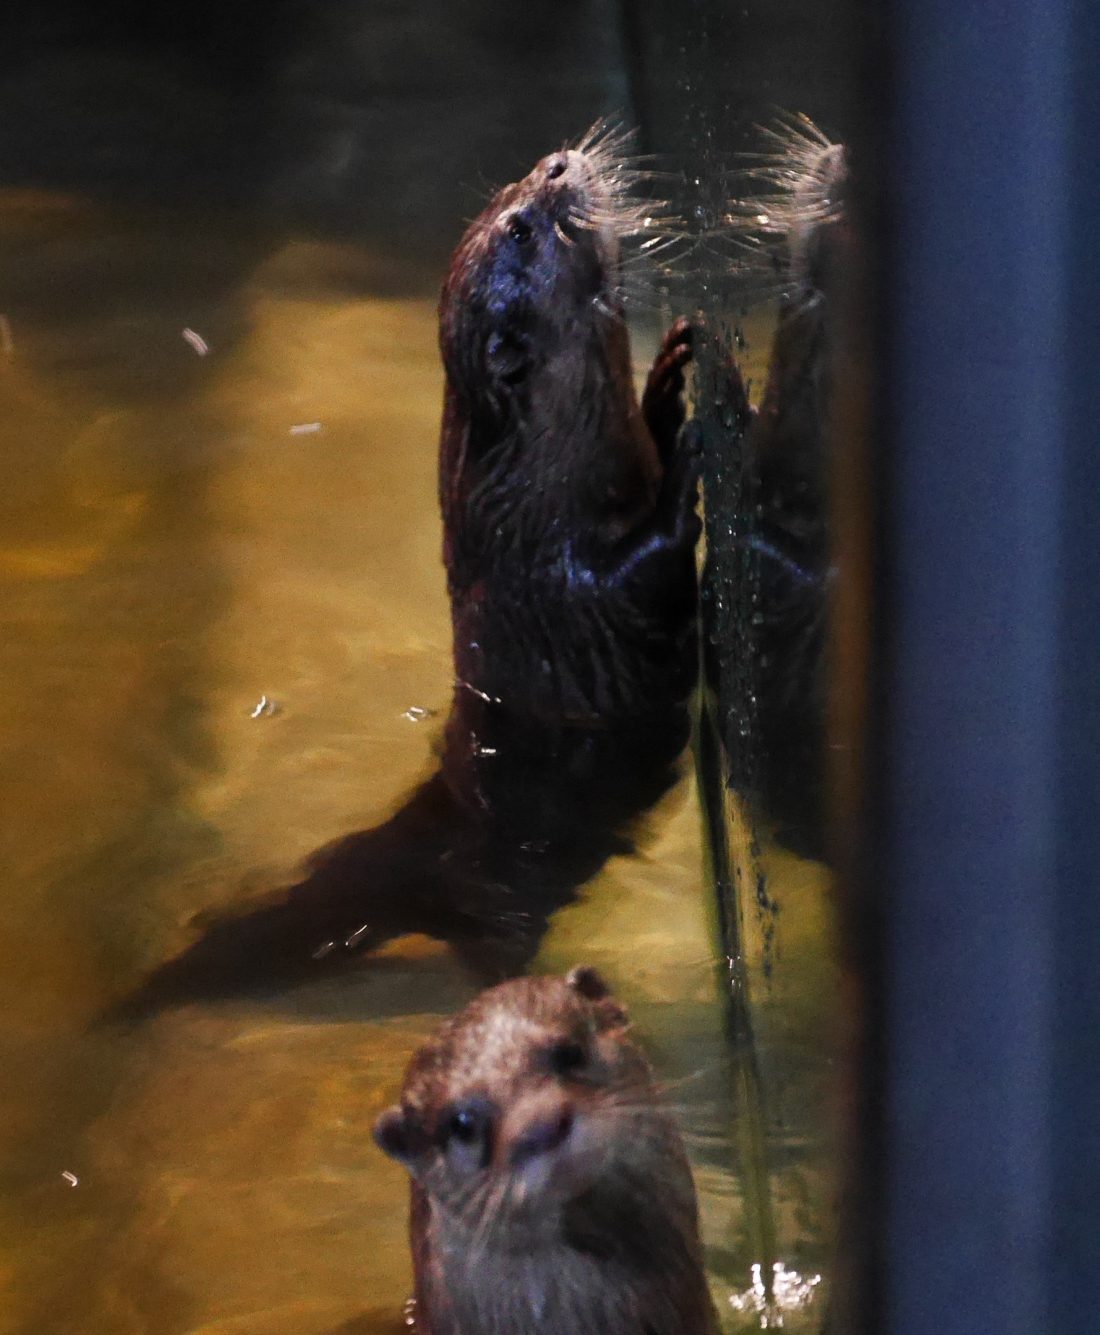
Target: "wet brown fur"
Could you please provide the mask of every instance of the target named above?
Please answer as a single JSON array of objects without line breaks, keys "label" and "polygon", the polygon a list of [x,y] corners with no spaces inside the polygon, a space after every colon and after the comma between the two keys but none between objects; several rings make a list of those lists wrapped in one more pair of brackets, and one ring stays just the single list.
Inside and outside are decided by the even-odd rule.
[{"label": "wet brown fur", "polygon": [[[652,1070],[628,1034],[628,1020],[595,971],[581,968],[565,978],[527,978],[506,983],[482,994],[412,1057],[398,1106],[379,1118],[375,1136],[383,1150],[405,1163],[412,1176],[410,1231],[416,1287],[416,1327],[421,1335],[714,1335],[718,1329],[702,1264],[693,1184],[678,1129],[659,1103]],[[478,1138],[456,1138],[455,1124],[471,1108],[477,1115]]]},{"label": "wet brown fur", "polygon": [[556,720],[609,720],[651,712],[653,704],[686,692],[690,679],[690,629],[694,603],[695,484],[692,462],[676,449],[677,418],[667,410],[682,385],[681,369],[690,352],[687,325],[675,326],[661,351],[641,408],[635,395],[628,337],[617,288],[619,237],[599,158],[568,150],[542,160],[526,178],[502,191],[468,230],[453,259],[440,304],[440,343],[447,376],[440,453],[440,496],[445,529],[444,552],[453,611],[456,676],[509,710]]}]

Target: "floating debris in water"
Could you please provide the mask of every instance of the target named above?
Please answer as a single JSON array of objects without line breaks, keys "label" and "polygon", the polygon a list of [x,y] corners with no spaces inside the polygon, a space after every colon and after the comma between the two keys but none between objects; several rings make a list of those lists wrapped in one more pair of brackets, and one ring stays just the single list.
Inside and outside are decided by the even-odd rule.
[{"label": "floating debris in water", "polygon": [[192,348],[198,356],[203,357],[207,356],[210,350],[209,346],[203,338],[193,329],[186,327],[181,332],[181,336]]},{"label": "floating debris in water", "polygon": [[336,941],[330,940],[323,943],[312,952],[311,958],[315,960],[320,960],[324,958],[336,948]]},{"label": "floating debris in water", "polygon": [[11,356],[14,352],[14,341],[10,321],[6,315],[0,314],[0,351],[6,356]]},{"label": "floating debris in water", "polygon": [[312,434],[320,432],[324,425],[319,421],[314,421],[292,425],[289,430],[289,434],[293,436]]},{"label": "floating debris in water", "polygon": [[420,722],[436,716],[438,712],[437,710],[413,705],[404,711],[401,716],[411,722]]},{"label": "floating debris in water", "polygon": [[278,703],[265,695],[261,696],[259,701],[250,712],[250,717],[253,719],[272,716],[278,711]]},{"label": "floating debris in water", "polygon": [[344,944],[345,948],[353,950],[358,943],[369,930],[369,923],[364,923],[354,931],[345,939]]},{"label": "floating debris in water", "polygon": [[486,757],[491,757],[498,754],[497,748],[482,745],[478,745],[475,749],[475,755]]},{"label": "floating debris in water", "polygon": [[70,1186],[75,1188],[79,1182],[78,1176],[68,1170],[63,1170],[61,1173],[62,1178],[67,1181]]},{"label": "floating debris in water", "polygon": [[503,700],[498,696],[492,696],[476,687],[471,683],[462,679],[458,679],[456,684],[470,692],[487,703],[501,704]]},{"label": "floating debris in water", "polygon": [[798,1272],[787,1270],[782,1262],[774,1262],[770,1298],[765,1288],[761,1263],[751,1265],[752,1286],[742,1292],[729,1296],[729,1302],[735,1311],[742,1313],[757,1313],[760,1327],[765,1330],[784,1327],[784,1312],[802,1309],[809,1305],[821,1280],[821,1275],[814,1275],[804,1279]]}]

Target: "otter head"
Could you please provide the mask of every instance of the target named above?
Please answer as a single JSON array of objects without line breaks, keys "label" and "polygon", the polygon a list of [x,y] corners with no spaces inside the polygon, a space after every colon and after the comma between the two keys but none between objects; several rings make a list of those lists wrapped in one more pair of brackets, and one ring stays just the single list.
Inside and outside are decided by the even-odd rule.
[{"label": "otter head", "polygon": [[633,1209],[641,1212],[662,1174],[662,1153],[669,1159],[673,1176],[682,1179],[682,1149],[664,1114],[657,1110],[648,1062],[626,1038],[627,1018],[596,970],[580,968],[563,978],[517,979],[484,992],[414,1056],[406,1075],[401,1104],[380,1116],[374,1132],[379,1147],[405,1165],[428,1198],[440,1226],[489,1246],[520,1248],[560,1241],[570,1226],[570,1209],[583,1200],[583,1214],[628,1217]]},{"label": "otter head", "polygon": [[468,229],[454,255],[440,301],[440,343],[450,388],[472,407],[509,398],[533,373],[553,363],[566,350],[578,353],[603,335],[601,325],[621,319],[620,237],[644,226],[643,209],[629,200],[629,192],[639,175],[621,154],[628,137],[613,135],[600,125],[575,147],[545,156],[525,178],[502,189]]}]

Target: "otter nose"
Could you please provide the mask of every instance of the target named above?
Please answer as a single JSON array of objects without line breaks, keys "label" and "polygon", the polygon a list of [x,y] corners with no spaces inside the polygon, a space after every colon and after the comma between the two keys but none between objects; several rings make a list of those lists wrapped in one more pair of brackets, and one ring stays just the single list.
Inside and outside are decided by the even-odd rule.
[{"label": "otter nose", "polygon": [[518,1167],[542,1155],[549,1153],[561,1145],[568,1139],[574,1125],[574,1115],[571,1108],[564,1107],[530,1121],[515,1137],[510,1148],[509,1155],[512,1166]]}]

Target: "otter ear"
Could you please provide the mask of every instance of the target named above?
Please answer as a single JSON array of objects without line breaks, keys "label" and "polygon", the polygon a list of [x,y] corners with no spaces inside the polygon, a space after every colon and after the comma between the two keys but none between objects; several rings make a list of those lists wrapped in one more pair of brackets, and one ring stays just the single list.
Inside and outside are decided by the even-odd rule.
[{"label": "otter ear", "polygon": [[599,1001],[610,995],[610,988],[598,970],[590,966],[579,965],[573,968],[565,977],[566,985],[586,999],[592,1001]]},{"label": "otter ear", "polygon": [[598,970],[589,966],[576,966],[565,978],[566,984],[579,995],[592,1002],[598,1031],[625,1028],[629,1023],[628,1013],[612,996],[608,985]]},{"label": "otter ear", "polygon": [[412,1140],[408,1118],[400,1106],[394,1106],[382,1113],[375,1122],[373,1132],[375,1142],[382,1151],[399,1162],[408,1165],[414,1156]]},{"label": "otter ear", "polygon": [[485,347],[485,359],[487,372],[494,378],[509,383],[514,383],[524,377],[529,369],[531,360],[529,349],[525,341],[516,335],[493,332],[488,337]]}]

